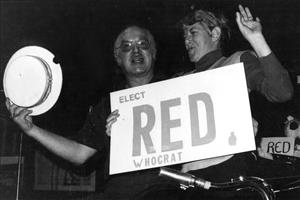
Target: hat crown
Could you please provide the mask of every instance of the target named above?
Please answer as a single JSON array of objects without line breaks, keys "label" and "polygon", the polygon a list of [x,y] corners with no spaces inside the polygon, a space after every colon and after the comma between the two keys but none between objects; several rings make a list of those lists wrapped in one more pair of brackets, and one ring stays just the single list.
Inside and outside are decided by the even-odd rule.
[{"label": "hat crown", "polygon": [[53,62],[54,55],[45,48],[34,46],[28,46],[30,47],[25,47],[19,50],[12,56],[7,65],[4,74],[3,82],[5,94],[13,103],[19,106],[31,109],[33,111],[31,115],[37,115],[45,112],[51,108],[54,105],[58,98],[61,90],[62,82],[62,72],[59,64]]}]

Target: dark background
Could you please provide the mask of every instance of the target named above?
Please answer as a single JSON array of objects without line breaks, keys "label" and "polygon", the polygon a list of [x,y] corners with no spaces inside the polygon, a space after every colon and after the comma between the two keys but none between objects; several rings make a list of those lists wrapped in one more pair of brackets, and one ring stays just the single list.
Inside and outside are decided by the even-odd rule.
[{"label": "dark background", "polygon": [[300,2],[296,0],[269,0],[265,1],[255,0],[157,0],[53,0],[49,1],[37,0],[23,0],[18,1],[0,0],[0,60],[1,84],[5,67],[11,55],[20,48],[27,45],[39,45],[45,47],[55,54],[56,60],[61,64],[64,79],[61,96],[55,106],[45,114],[35,118],[48,119],[45,126],[59,129],[62,133],[77,130],[81,125],[89,105],[96,103],[100,95],[110,89],[111,81],[111,73],[115,64],[112,55],[112,45],[117,35],[126,24],[135,23],[141,24],[150,29],[158,44],[158,56],[156,68],[166,74],[172,74],[180,70],[187,70],[192,65],[188,62],[183,43],[182,35],[177,22],[193,7],[198,8],[211,8],[222,9],[225,15],[229,19],[233,34],[227,49],[227,53],[238,50],[249,48],[248,44],[242,37],[235,22],[235,12],[239,3],[250,8],[254,16],[259,16],[262,22],[263,30],[268,42],[282,63],[294,75],[300,72],[298,66],[300,62],[299,58],[300,46],[299,38],[300,34],[300,19],[299,14]]},{"label": "dark background", "polygon": [[[250,8],[254,16],[259,16],[262,22],[264,35],[272,49],[284,66],[289,71],[295,87],[295,96],[292,101],[282,104],[273,104],[266,102],[264,98],[255,94],[251,96],[252,109],[259,122],[263,124],[262,128],[265,133],[274,133],[282,127],[280,123],[284,120],[287,114],[292,113],[299,116],[298,107],[298,87],[295,79],[300,73],[300,0],[181,0],[48,0],[0,0],[0,91],[0,108],[1,116],[9,117],[4,105],[4,97],[2,85],[2,79],[5,67],[12,54],[22,47],[29,45],[38,45],[47,48],[56,56],[55,61],[60,63],[63,73],[63,87],[60,97],[54,107],[45,114],[33,118],[42,127],[66,136],[73,136],[83,123],[90,105],[94,105],[102,95],[111,90],[112,74],[115,66],[112,49],[114,40],[119,32],[128,24],[140,24],[152,32],[157,43],[158,53],[156,65],[156,69],[168,76],[182,70],[187,71],[192,67],[188,60],[184,47],[182,34],[178,25],[179,20],[193,8],[207,8],[222,9],[225,16],[229,19],[232,30],[232,37],[227,46],[224,53],[229,54],[234,51],[248,49],[249,45],[241,35],[235,22],[235,12],[239,3]],[[30,139],[25,137],[25,147],[29,147],[25,153],[31,153],[30,148],[37,148]],[[33,167],[29,166],[29,174]]]}]

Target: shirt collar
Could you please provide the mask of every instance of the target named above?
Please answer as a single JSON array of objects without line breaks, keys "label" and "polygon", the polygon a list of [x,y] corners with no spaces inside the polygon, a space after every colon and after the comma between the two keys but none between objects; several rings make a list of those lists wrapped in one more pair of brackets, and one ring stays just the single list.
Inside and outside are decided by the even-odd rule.
[{"label": "shirt collar", "polygon": [[205,71],[206,70],[218,60],[223,56],[221,49],[217,49],[217,50],[212,51],[203,56],[199,61],[195,63],[195,68],[197,73],[198,72]]}]

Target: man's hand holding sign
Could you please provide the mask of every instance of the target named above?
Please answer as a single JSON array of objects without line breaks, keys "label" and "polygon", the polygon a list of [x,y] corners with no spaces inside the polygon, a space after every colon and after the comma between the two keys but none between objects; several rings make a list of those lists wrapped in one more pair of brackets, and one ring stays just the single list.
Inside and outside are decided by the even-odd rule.
[{"label": "man's hand holding sign", "polygon": [[[110,174],[120,173],[176,164],[197,160],[210,158],[242,152],[254,150],[255,146],[251,115],[248,97],[248,92],[245,77],[243,65],[240,63],[226,67],[194,74],[133,88],[123,90],[111,93],[111,109],[114,110],[118,109],[120,116],[115,113],[111,119],[114,121],[118,117],[111,130],[111,147]],[[213,79],[219,81],[210,81]]]}]

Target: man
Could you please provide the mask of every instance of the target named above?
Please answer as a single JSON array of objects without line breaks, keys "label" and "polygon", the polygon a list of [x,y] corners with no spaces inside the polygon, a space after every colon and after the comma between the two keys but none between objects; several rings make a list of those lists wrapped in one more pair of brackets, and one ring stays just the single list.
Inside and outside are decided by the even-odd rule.
[{"label": "man", "polygon": [[[110,114],[110,104],[108,96],[101,100],[99,104],[92,109],[83,127],[79,132],[77,140],[70,140],[61,136],[43,129],[35,125],[29,115],[31,111],[13,104],[7,98],[6,105],[12,118],[21,128],[26,134],[40,143],[53,153],[75,164],[80,165],[84,163],[90,158],[97,153],[101,154],[105,163],[102,163],[105,169],[106,181],[104,192],[104,199],[131,199],[135,198],[145,199],[148,193],[156,194],[159,199],[159,193],[162,197],[168,191],[168,184],[158,177],[158,171],[154,170],[146,170],[139,172],[127,173],[108,177],[110,127],[116,120],[119,115],[117,110]],[[120,67],[124,75],[126,80],[124,85],[119,85],[115,83],[118,89],[138,86],[146,84],[157,80],[153,72],[156,55],[156,49],[155,42],[152,35],[148,30],[135,26],[130,26],[120,33],[115,42],[114,47],[114,56],[117,63]],[[155,192],[158,188],[163,192]],[[168,199],[166,196],[164,199]]]},{"label": "man", "polygon": [[[212,12],[201,10],[197,10],[188,15],[182,20],[184,33],[185,45],[190,61],[195,64],[195,69],[191,73],[199,72],[220,67],[234,63],[243,62],[247,81],[248,91],[257,91],[272,102],[283,102],[291,99],[293,92],[293,88],[287,71],[282,66],[272,52],[265,39],[262,33],[262,27],[259,18],[253,19],[250,10],[239,5],[239,12],[236,12],[236,21],[240,31],[244,37],[251,45],[255,51],[256,55],[252,52],[248,51],[237,52],[228,57],[223,56],[222,51],[222,47],[226,38],[230,36],[229,28],[227,24],[227,20],[222,16],[218,17]],[[234,178],[247,174],[247,161],[250,159],[247,154],[239,154],[204,160],[182,164],[182,171],[191,173],[195,175],[211,181],[220,182],[229,181]],[[254,128],[257,127],[257,123],[254,119]]]}]

